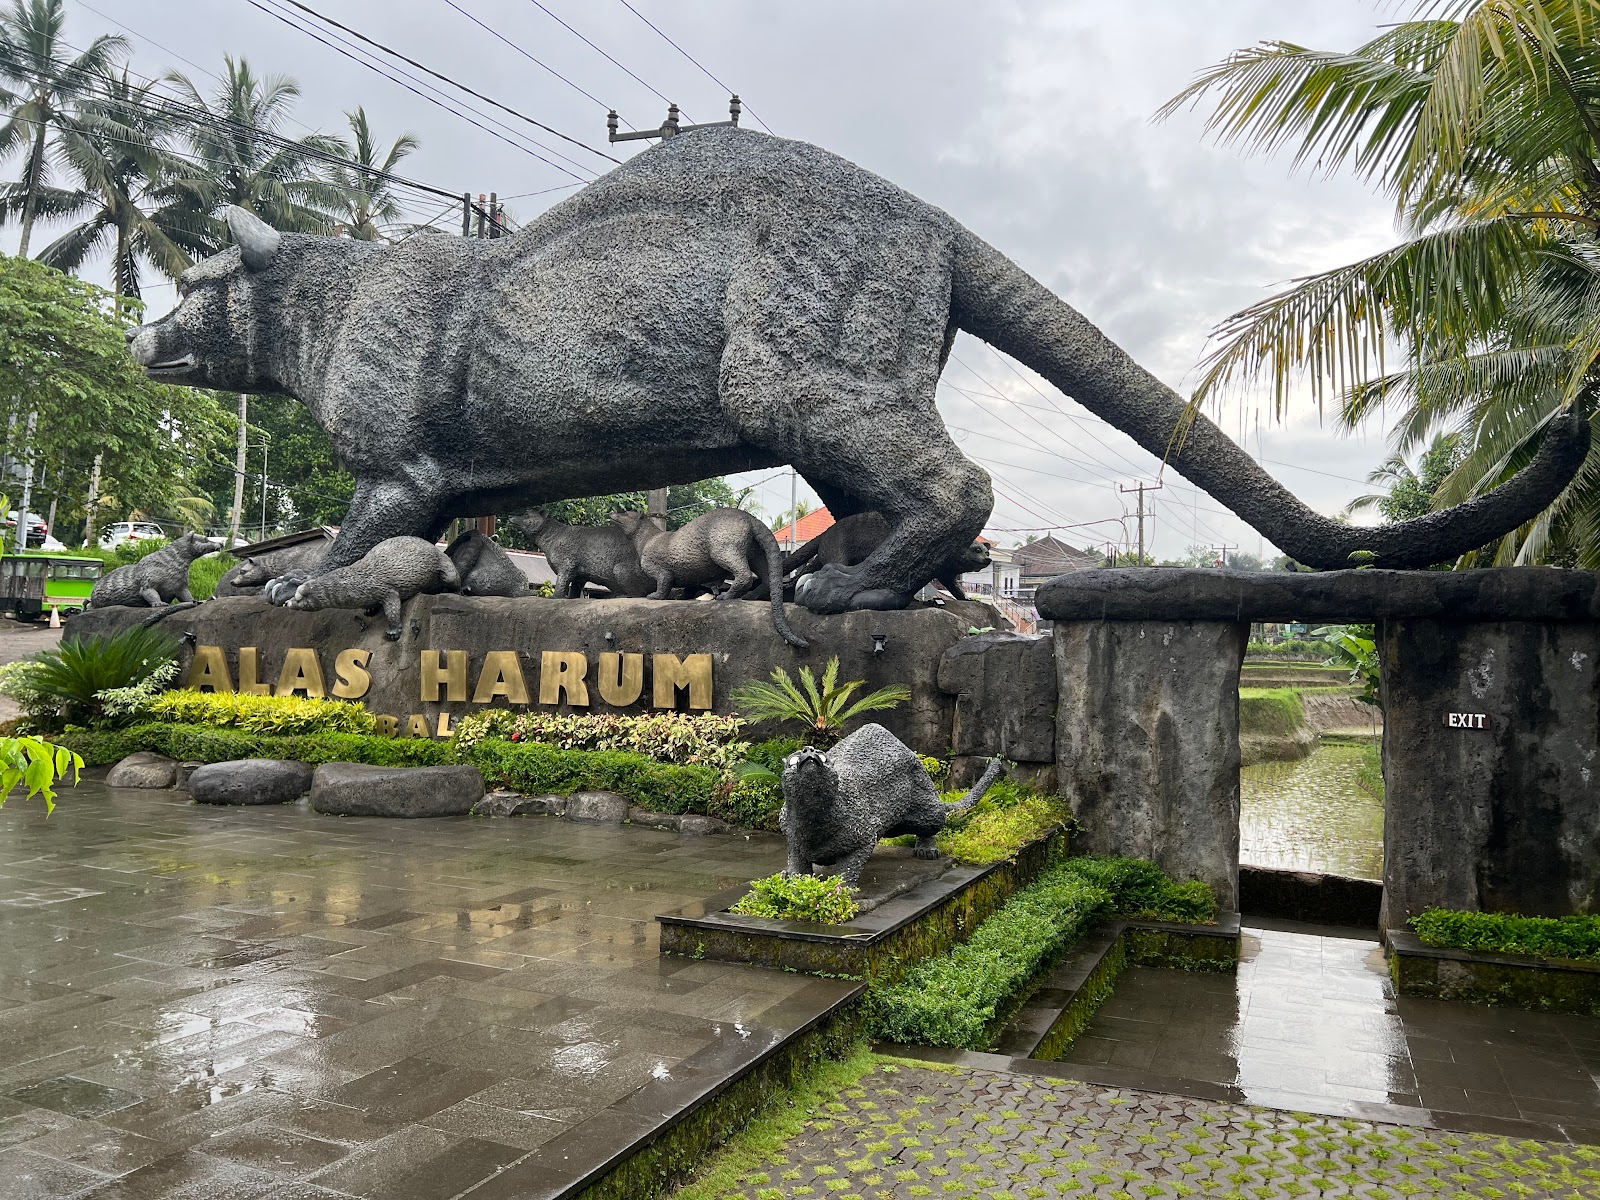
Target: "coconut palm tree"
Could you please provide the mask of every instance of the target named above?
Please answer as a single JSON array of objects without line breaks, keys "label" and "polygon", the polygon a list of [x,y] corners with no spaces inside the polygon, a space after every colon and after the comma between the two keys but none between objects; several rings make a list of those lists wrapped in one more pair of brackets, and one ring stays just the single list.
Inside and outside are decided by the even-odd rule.
[{"label": "coconut palm tree", "polygon": [[51,133],[72,125],[75,104],[114,67],[115,60],[129,48],[122,35],[99,35],[81,52],[71,52],[60,37],[65,20],[64,0],[14,0],[10,13],[0,13],[0,101],[13,108],[10,119],[0,127],[0,158],[19,148],[24,150],[20,212],[21,230],[18,254],[26,258],[39,206],[40,190],[47,185],[49,168],[47,145]]},{"label": "coconut palm tree", "polygon": [[41,261],[64,271],[76,271],[89,256],[111,245],[114,294],[136,298],[140,295],[140,264],[147,261],[168,277],[177,277],[206,246],[174,208],[174,198],[163,195],[177,163],[165,146],[174,131],[174,119],[162,112],[152,83],[135,84],[125,72],[104,82],[103,94],[85,101],[76,123],[59,138],[59,159],[77,177],[77,188],[52,198],[54,214],[79,220],[38,255]]},{"label": "coconut palm tree", "polygon": [[[1352,427],[1385,403],[1401,404],[1395,449],[1412,452],[1437,429],[1459,430],[1465,449],[1433,500],[1439,506],[1490,490],[1529,459],[1548,419],[1572,406],[1594,419],[1600,321],[1600,0],[1435,0],[1351,52],[1324,52],[1276,40],[1239,51],[1203,73],[1162,110],[1162,116],[1205,99],[1215,104],[1207,126],[1225,142],[1292,154],[1296,165],[1325,170],[1347,167],[1394,198],[1403,242],[1381,254],[1307,278],[1222,322],[1204,366],[1197,402],[1247,379],[1268,380],[1281,411],[1291,382],[1304,375],[1318,401],[1336,398],[1343,423]],[[1495,547],[1496,562],[1536,562],[1564,555],[1600,567],[1600,453],[1597,449],[1558,503]]]},{"label": "coconut palm tree", "polygon": [[411,134],[400,134],[380,160],[379,144],[371,129],[363,106],[346,114],[353,139],[344,152],[353,165],[349,168],[334,168],[332,178],[345,192],[342,217],[337,226],[339,231],[352,238],[372,241],[384,239],[381,226],[396,221],[402,214],[402,207],[389,184],[379,173],[391,173],[402,159],[418,148],[418,140]]}]

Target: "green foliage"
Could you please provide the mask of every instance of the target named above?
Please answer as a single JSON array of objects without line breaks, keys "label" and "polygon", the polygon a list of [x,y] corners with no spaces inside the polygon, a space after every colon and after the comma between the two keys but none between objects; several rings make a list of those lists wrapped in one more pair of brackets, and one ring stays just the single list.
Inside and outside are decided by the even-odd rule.
[{"label": "green foliage", "polygon": [[70,773],[75,786],[84,763],[79,756],[65,747],[54,745],[37,737],[0,737],[0,807],[4,804],[11,791],[20,784],[27,788],[25,800],[41,794],[45,800],[47,815],[54,810],[56,797],[55,784]]},{"label": "green foliage", "polygon": [[910,698],[910,690],[903,685],[893,685],[875,690],[850,703],[853,693],[865,684],[865,679],[838,685],[839,659],[833,655],[826,665],[820,687],[809,666],[800,668],[798,688],[784,668],[774,667],[770,682],[752,681],[735,690],[731,697],[733,703],[751,720],[794,721],[805,727],[805,738],[812,746],[829,747],[839,740],[846,722],[866,712],[890,709]]},{"label": "green foliage", "polygon": [[1204,884],[1174,884],[1149,863],[1130,859],[1071,858],[1050,867],[979,926],[970,939],[940,956],[923,961],[895,984],[875,987],[868,993],[867,1012],[875,1038],[911,1044],[982,1049],[1040,971],[1080,937],[1100,917],[1116,914],[1201,922],[1215,913],[1215,902]]},{"label": "green foliage", "polygon": [[[736,492],[724,479],[714,478],[687,484],[669,486],[667,500],[667,519],[669,528],[678,528],[713,508],[743,507],[750,494],[749,489]],[[562,500],[540,506],[540,511],[567,524],[578,525],[606,525],[614,513],[625,511],[646,511],[648,493],[640,491],[603,496]],[[515,525],[502,523],[502,543],[511,548],[531,549]]]},{"label": "green foliage", "polygon": [[726,794],[713,800],[707,814],[744,828],[771,831],[778,831],[778,818],[783,802],[781,784],[776,778],[738,777]]},{"label": "green foliage", "polygon": [[1331,643],[1320,639],[1286,639],[1278,642],[1250,641],[1247,648],[1247,657],[1252,658],[1263,658],[1318,662],[1324,662],[1336,652]]},{"label": "green foliage", "polygon": [[66,639],[56,648],[30,657],[20,671],[6,672],[0,686],[27,708],[29,719],[46,728],[100,723],[108,718],[102,693],[135,685],[176,658],[176,642],[156,627],[136,627],[108,636]]},{"label": "green foliage", "polygon": [[638,805],[657,812],[715,814],[715,807],[729,787],[723,772],[707,766],[667,764],[636,753],[617,751],[589,751],[565,750],[541,743],[518,743],[486,737],[460,750],[460,760],[478,765],[489,785],[507,787],[525,795],[570,794],[577,791],[602,790],[619,793]]},{"label": "green foliage", "polygon": [[1306,724],[1306,717],[1300,692],[1292,688],[1257,688],[1241,687],[1239,691],[1240,701],[1240,728],[1242,732],[1280,736],[1292,735]]},{"label": "green foliage", "polygon": [[1356,781],[1358,786],[1380,801],[1387,799],[1382,767],[1381,745],[1372,744],[1362,747],[1362,760],[1357,770]]},{"label": "green foliage", "polygon": [[1364,690],[1356,697],[1363,702],[1381,708],[1379,661],[1376,645],[1374,625],[1332,625],[1313,631],[1315,636],[1328,640],[1335,647],[1332,661],[1349,668],[1351,683],[1359,685]]},{"label": "green foliage", "polygon": [[847,887],[842,876],[819,878],[811,875],[793,876],[781,872],[751,882],[751,889],[730,911],[744,915],[833,924],[842,924],[854,918],[860,911],[854,897],[854,890]]},{"label": "green foliage", "polygon": [[[1010,858],[1025,846],[1045,836],[1056,828],[1072,823],[1070,804],[1062,797],[1035,793],[1010,780],[1002,779],[993,785],[976,807],[964,817],[949,824],[936,837],[936,844],[942,852],[963,863],[985,865]],[[947,802],[959,798],[959,794],[946,794]]]},{"label": "green foliage", "polygon": [[194,560],[190,568],[190,592],[196,600],[207,600],[213,598],[216,586],[222,576],[238,564],[238,559],[226,552],[220,552]]},{"label": "green foliage", "polygon": [[104,690],[96,694],[103,707],[104,723],[111,724],[129,723],[138,720],[152,702],[166,690],[179,673],[179,664],[175,659],[156,668],[142,680],[129,686]]},{"label": "green foliage", "polygon": [[518,743],[537,742],[568,750],[626,751],[669,763],[706,765],[730,773],[749,748],[738,737],[745,723],[735,716],[665,712],[628,716],[613,714],[565,714],[545,711],[490,708],[466,716],[455,725],[454,741],[465,750],[488,736]]},{"label": "green foliage", "polygon": [[169,691],[153,698],[144,709],[149,719],[181,725],[201,725],[242,730],[248,733],[277,736],[332,732],[372,735],[377,725],[374,716],[358,703],[296,696],[274,696],[229,692],[201,692],[186,688]]},{"label": "green foliage", "polygon": [[1600,915],[1584,915],[1559,918],[1532,917],[1508,914],[1457,911],[1431,908],[1409,920],[1420,940],[1431,946],[1481,953],[1494,953],[1574,960],[1600,960]]},{"label": "green foliage", "polygon": [[51,739],[78,752],[89,766],[109,765],[136,751],[154,751],[182,761],[220,762],[259,757],[293,759],[310,763],[351,762],[388,766],[448,765],[459,761],[448,743],[420,738],[399,738],[343,733],[316,733],[287,736],[256,734],[239,729],[157,722],[135,725],[125,729],[73,730]]}]

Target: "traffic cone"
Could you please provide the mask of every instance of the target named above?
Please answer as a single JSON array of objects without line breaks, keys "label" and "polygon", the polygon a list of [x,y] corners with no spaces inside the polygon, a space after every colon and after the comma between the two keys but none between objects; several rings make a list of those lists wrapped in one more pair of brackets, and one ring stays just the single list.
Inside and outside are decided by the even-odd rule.
[{"label": "traffic cone", "polygon": [[61,627],[61,621],[58,607],[52,606],[50,609],[49,628],[53,630],[59,630]]}]

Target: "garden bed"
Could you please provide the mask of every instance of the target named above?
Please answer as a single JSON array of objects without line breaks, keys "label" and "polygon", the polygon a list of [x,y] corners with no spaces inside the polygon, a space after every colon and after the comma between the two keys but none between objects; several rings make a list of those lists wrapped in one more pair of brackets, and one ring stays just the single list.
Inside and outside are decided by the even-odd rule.
[{"label": "garden bed", "polygon": [[781,969],[886,982],[898,976],[910,964],[940,953],[966,938],[984,920],[1051,863],[1067,855],[1069,835],[1063,827],[1027,844],[1009,859],[982,866],[954,864],[842,926],[738,915],[727,911],[751,889],[743,884],[673,912],[659,914],[662,953],[745,963]]},{"label": "garden bed", "polygon": [[1410,931],[1388,930],[1386,936],[1390,971],[1400,995],[1534,1010],[1600,1016],[1600,962],[1542,958],[1428,946]]}]

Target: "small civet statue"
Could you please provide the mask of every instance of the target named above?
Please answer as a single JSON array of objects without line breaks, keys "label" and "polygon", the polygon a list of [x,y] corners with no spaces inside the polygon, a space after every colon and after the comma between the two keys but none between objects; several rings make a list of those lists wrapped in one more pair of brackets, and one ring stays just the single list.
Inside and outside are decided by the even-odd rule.
[{"label": "small civet statue", "polygon": [[815,864],[831,867],[840,863],[845,885],[858,886],[862,870],[880,839],[910,833],[917,837],[914,853],[921,858],[937,858],[934,837],[949,820],[970,811],[1005,769],[1003,759],[992,759],[978,783],[957,803],[945,804],[918,756],[879,724],[867,724],[844,738],[827,754],[813,747],[803,747],[785,760],[782,781],[784,800],[779,823],[787,841],[787,874],[809,874]]}]

